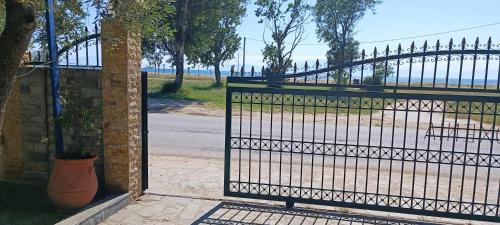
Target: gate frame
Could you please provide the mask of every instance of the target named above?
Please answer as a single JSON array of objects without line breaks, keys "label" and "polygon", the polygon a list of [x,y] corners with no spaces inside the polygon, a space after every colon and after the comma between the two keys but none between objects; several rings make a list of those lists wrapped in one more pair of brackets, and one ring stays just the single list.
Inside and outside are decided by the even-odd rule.
[{"label": "gate frame", "polygon": [[[386,56],[377,58],[377,49],[374,50],[373,58],[365,59],[365,53],[363,49],[361,60],[353,61],[340,65],[327,66],[323,69],[319,69],[319,61],[316,62],[316,70],[307,71],[307,62],[304,72],[298,73],[295,64],[293,74],[279,75],[255,75],[252,69],[251,77],[235,77],[233,73],[227,78],[226,97],[226,112],[224,176],[224,196],[280,201],[286,202],[286,207],[293,207],[293,203],[304,203],[372,210],[451,218],[495,222],[500,222],[498,202],[496,216],[480,215],[474,214],[476,202],[472,202],[470,214],[458,213],[451,212],[449,208],[444,212],[438,210],[437,206],[433,211],[424,207],[416,210],[412,204],[408,209],[400,206],[392,207],[388,204],[383,206],[377,202],[372,205],[366,202],[362,203],[350,202],[320,199],[313,199],[312,194],[310,199],[299,197],[276,195],[258,193],[254,194],[250,193],[252,181],[244,182],[249,185],[248,194],[230,190],[231,174],[232,128],[231,123],[233,114],[232,101],[233,93],[286,94],[304,96],[330,96],[353,97],[364,97],[388,99],[427,100],[434,101],[438,100],[466,102],[470,104],[477,102],[484,104],[489,103],[500,104],[500,96],[492,96],[470,95],[476,92],[481,93],[500,94],[500,62],[498,76],[496,83],[496,89],[487,88],[488,78],[488,64],[491,56],[500,61],[500,49],[491,49],[491,37],[487,45],[483,45],[488,49],[479,49],[479,39],[476,39],[475,45],[470,45],[475,49],[466,49],[465,38],[459,46],[461,49],[454,49],[453,41],[451,40],[446,50],[440,50],[439,40],[435,47],[435,51],[427,51],[427,41],[424,45],[422,52],[415,52],[415,46],[413,43],[409,53],[403,53],[400,44],[396,55],[390,55],[389,46],[384,53]],[[398,74],[395,85],[388,85],[386,75],[382,85],[364,84],[361,78],[361,85],[352,84],[352,76],[350,76],[348,85],[333,81],[329,83],[328,79],[331,72],[351,70],[348,75],[352,75],[352,67],[361,66],[362,70],[364,65],[373,65],[373,77],[375,73],[375,64],[380,63],[386,63],[385,71],[387,75],[387,66],[389,60],[397,60]],[[411,75],[411,68],[414,58],[423,58],[422,65],[426,62],[425,57],[435,56],[435,66],[442,57],[447,57],[448,62],[445,87],[436,87],[436,66],[434,70],[434,79],[431,87],[423,86],[423,70],[422,79],[415,87]],[[461,56],[460,64],[462,68],[465,55],[471,55],[470,60],[473,60],[474,66],[470,87],[461,87],[462,78],[460,73],[458,88],[448,87],[448,79],[451,56]],[[484,83],[484,88],[476,88],[474,77],[478,55],[486,55],[486,73]],[[410,72],[408,80],[408,86],[398,85],[400,60],[410,59]],[[285,85],[300,87],[312,86],[319,87],[332,87],[337,89],[327,91],[319,90],[299,90],[280,88]],[[357,92],[340,89],[343,88],[381,88],[392,92],[375,91]],[[319,83],[318,75],[327,73],[326,83]],[[438,94],[426,94],[421,91],[448,91],[450,93]],[[267,85],[267,87],[243,87],[237,85]],[[358,193],[371,194],[366,191],[355,193],[349,190],[339,190],[343,192],[352,192],[354,196]],[[408,90],[420,91],[414,94],[399,92]],[[276,184],[259,183],[258,185],[280,186]],[[311,82],[307,83],[307,76],[314,76]],[[476,171],[479,166],[479,156],[475,163]],[[426,204],[425,200],[432,200],[437,202],[438,199],[427,199],[421,200]],[[485,202],[485,212],[489,205]],[[398,198],[408,197],[399,194]],[[291,153],[298,155],[303,153],[294,153],[290,149]],[[445,165],[441,161],[436,165]],[[452,162],[451,165],[463,165]],[[461,201],[457,204],[470,203]],[[263,151],[261,150],[244,150],[246,151]],[[498,155],[490,153],[490,157]],[[450,92],[460,92],[458,95]],[[454,201],[448,200],[448,205]],[[304,188],[300,183],[299,189]],[[304,82],[296,80],[302,78]],[[336,190],[324,189],[332,192]],[[389,192],[387,198],[392,197]],[[493,167],[490,161],[489,168]],[[412,195],[410,202],[415,198]],[[251,104],[264,104],[260,102]],[[483,109],[480,114],[485,114]],[[278,151],[283,153],[283,148]],[[466,151],[463,153],[475,153]],[[464,167],[468,164],[464,161]],[[381,193],[375,193],[378,197]],[[244,183],[239,181],[238,185]],[[473,112],[469,110],[469,115]],[[496,197],[500,199],[500,194]]]}]

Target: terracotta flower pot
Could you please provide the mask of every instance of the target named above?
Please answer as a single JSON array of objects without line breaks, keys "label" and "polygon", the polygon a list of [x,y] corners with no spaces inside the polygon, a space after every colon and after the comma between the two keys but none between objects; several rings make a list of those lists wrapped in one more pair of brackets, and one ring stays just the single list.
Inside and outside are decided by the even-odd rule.
[{"label": "terracotta flower pot", "polygon": [[58,209],[66,211],[72,211],[80,209],[84,207],[90,203],[96,194],[98,186],[97,179],[94,167],[94,162],[98,157],[94,157],[87,159],[78,159],[74,160],[66,159],[59,159],[56,157],[53,171],[48,184],[48,195],[51,200]]}]

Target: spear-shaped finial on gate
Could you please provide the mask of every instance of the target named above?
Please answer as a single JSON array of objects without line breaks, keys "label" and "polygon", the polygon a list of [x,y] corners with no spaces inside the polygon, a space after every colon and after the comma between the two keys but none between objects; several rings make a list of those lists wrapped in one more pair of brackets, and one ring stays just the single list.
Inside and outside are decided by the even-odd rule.
[{"label": "spear-shaped finial on gate", "polygon": [[415,48],[415,42],[413,41],[411,45],[411,53],[413,53]]},{"label": "spear-shaped finial on gate", "polygon": [[450,38],[449,45],[449,50],[451,51],[453,48],[453,38]]},{"label": "spear-shaped finial on gate", "polygon": [[401,45],[400,43],[398,46],[398,55],[400,55],[402,50]]},{"label": "spear-shaped finial on gate", "polygon": [[318,58],[316,61],[316,70],[320,69],[319,68],[319,63],[320,65],[319,60]]},{"label": "spear-shaped finial on gate", "polygon": [[254,71],[255,73],[254,67],[253,65],[251,68],[251,77],[254,77]]},{"label": "spear-shaped finial on gate", "polygon": [[373,55],[375,59],[377,55],[377,47],[374,47]]},{"label": "spear-shaped finial on gate", "polygon": [[390,49],[389,51],[389,45],[387,45],[386,48],[385,52],[386,54],[387,57],[389,54]]},{"label": "spear-shaped finial on gate", "polygon": [[463,50],[465,49],[466,41],[465,37],[464,36],[461,43],[462,47],[462,51]]},{"label": "spear-shaped finial on gate", "polygon": [[479,46],[479,37],[477,37],[475,43],[475,50],[477,50]]},{"label": "spear-shaped finial on gate", "polygon": [[440,40],[438,39],[436,43],[436,51],[438,51],[440,47]]},{"label": "spear-shaped finial on gate", "polygon": [[487,46],[488,50],[492,49],[491,48],[492,41],[491,40],[491,35],[488,39]]},{"label": "spear-shaped finial on gate", "polygon": [[245,71],[244,73],[244,68],[245,67],[241,66],[240,75],[242,77],[244,77]]},{"label": "spear-shaped finial on gate", "polygon": [[232,78],[234,75],[234,65],[232,65],[230,70],[231,76]]},{"label": "spear-shaped finial on gate", "polygon": [[427,50],[428,44],[427,43],[427,39],[424,43],[423,50],[425,53]]},{"label": "spear-shaped finial on gate", "polygon": [[265,73],[264,75],[265,69],[264,65],[263,67],[262,65],[261,72],[261,76],[264,77]]},{"label": "spear-shaped finial on gate", "polygon": [[366,53],[365,54],[365,49],[363,49],[361,55],[362,61],[365,57]]},{"label": "spear-shaped finial on gate", "polygon": [[293,71],[294,69],[294,74],[297,73],[297,65],[295,62],[294,64]]},{"label": "spear-shaped finial on gate", "polygon": [[308,70],[308,64],[306,60],[305,64],[304,69],[305,67],[305,72],[309,71]]}]

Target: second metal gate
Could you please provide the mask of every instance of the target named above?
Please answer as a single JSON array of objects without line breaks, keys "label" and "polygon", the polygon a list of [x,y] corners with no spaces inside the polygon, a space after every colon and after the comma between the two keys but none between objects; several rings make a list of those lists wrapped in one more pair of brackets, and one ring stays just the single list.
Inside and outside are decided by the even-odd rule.
[{"label": "second metal gate", "polygon": [[363,51],[361,59],[321,69],[318,61],[314,70],[308,72],[307,63],[303,71],[279,76],[263,76],[253,73],[246,77],[228,77],[226,109],[226,136],[224,194],[228,196],[285,201],[290,207],[295,202],[358,208],[447,217],[492,221],[499,221],[500,179],[500,141],[497,117],[500,104],[500,51],[490,41],[483,45],[477,41],[470,46],[464,41],[456,46],[451,40],[449,45],[429,47],[425,44],[419,51],[413,44],[406,52],[400,47],[394,51],[387,49],[379,54],[376,49],[368,58]]}]

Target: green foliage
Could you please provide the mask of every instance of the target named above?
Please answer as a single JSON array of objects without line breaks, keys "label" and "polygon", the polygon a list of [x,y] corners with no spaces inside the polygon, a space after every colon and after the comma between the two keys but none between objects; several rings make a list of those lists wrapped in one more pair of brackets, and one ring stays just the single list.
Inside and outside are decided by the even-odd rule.
[{"label": "green foliage", "polygon": [[191,30],[194,30],[192,43],[188,45],[186,53],[191,63],[200,63],[206,66],[217,66],[224,62],[233,58],[235,53],[239,48],[241,40],[236,30],[237,26],[241,24],[241,20],[245,13],[247,0],[222,0],[218,1],[204,0],[199,0],[198,3],[203,5],[203,9],[193,20]]},{"label": "green foliage", "polygon": [[339,81],[340,79],[341,84],[345,84],[349,82],[349,71],[344,69],[344,70],[339,71],[339,70],[332,71],[330,76],[332,77],[335,82]]},{"label": "green foliage", "polygon": [[61,101],[63,109],[60,121],[64,129],[68,132],[73,144],[70,148],[66,149],[64,157],[67,158],[87,158],[93,155],[101,143],[102,137],[102,125],[96,122],[102,114],[102,107],[98,106],[89,106],[93,103],[88,101],[88,99],[82,96],[81,90],[76,82],[72,81],[61,90]]},{"label": "green foliage", "polygon": [[[86,21],[90,15],[87,10],[96,10],[97,14],[93,19],[95,24],[100,24],[102,18],[114,15],[119,19],[123,21],[128,30],[140,32],[143,37],[150,38],[163,38],[170,37],[172,32],[169,25],[169,20],[163,19],[175,13],[171,5],[172,0],[150,0],[146,1],[124,0],[119,1],[113,0],[68,0],[60,1],[55,1],[55,11],[57,42],[59,46],[67,45],[76,40],[85,37],[85,31]],[[37,14],[37,28],[33,36],[32,43],[37,47],[41,47],[45,52],[47,40],[46,31],[45,12],[40,10]]]},{"label": "green foliage", "polygon": [[168,3],[172,1],[149,0],[145,1],[139,0],[80,0],[88,3],[97,10],[97,14],[94,22],[98,22],[102,18],[111,18],[116,19],[123,23],[128,30],[135,32],[140,32],[149,29],[159,24],[154,24],[148,23],[150,18],[157,17],[157,12],[150,11],[155,9],[156,5],[160,3]]},{"label": "green foliage", "polygon": [[[310,7],[304,0],[256,0],[255,4],[259,8],[255,11],[255,15],[260,18],[259,23],[264,23],[267,30],[271,32],[271,42],[266,42],[266,45],[262,52],[264,58],[264,62],[271,68],[272,73],[277,73],[282,74],[293,65],[291,58],[294,50],[297,46],[304,38],[304,25],[308,22]],[[290,44],[286,43],[287,40]]]},{"label": "green foliage", "polygon": [[335,65],[342,64],[351,60],[359,57],[358,50],[359,42],[354,39],[355,27],[357,23],[365,14],[367,10],[372,10],[374,13],[374,9],[377,4],[381,3],[381,0],[318,0],[314,8],[314,14],[317,27],[316,33],[319,39],[327,42],[330,48],[326,54],[330,64]]},{"label": "green foliage", "polygon": [[[149,6],[151,12],[149,18],[150,24],[154,24],[152,26],[144,28],[145,32],[142,37],[142,43],[143,57],[148,60],[151,64],[157,64],[163,61],[166,55],[170,55],[169,62],[175,63],[176,56],[179,52],[179,47],[183,46],[192,39],[194,30],[188,29],[192,24],[193,18],[195,18],[199,10],[195,6],[197,1],[183,0],[154,0]],[[183,6],[187,5],[187,8]]]},{"label": "green foliage", "polygon": [[3,29],[5,25],[5,4],[4,0],[0,0],[0,36],[3,31]]},{"label": "green foliage", "polygon": [[150,0],[146,1],[124,0],[108,0],[92,0],[92,3],[93,7],[97,8],[99,13],[97,17],[107,17],[113,15],[122,21],[129,30],[140,32],[142,40],[142,50],[143,58],[147,59],[152,64],[159,64],[166,53],[167,44],[168,40],[172,39],[175,29],[172,25],[172,20],[175,14],[174,0]]},{"label": "green foliage", "polygon": [[[73,41],[85,36],[84,30],[85,28],[85,20],[89,15],[85,9],[86,7],[84,3],[85,0],[66,0],[62,1],[54,1],[55,17],[56,27],[55,25],[56,33],[56,37],[58,46],[62,46],[67,45]],[[42,9],[37,10],[36,17],[37,26],[32,38],[32,47],[39,48],[44,52],[47,52],[47,37],[46,28],[45,7],[40,8]]]},{"label": "green foliage", "polygon": [[162,84],[160,91],[160,93],[174,93],[178,91],[178,88],[175,82],[174,81],[170,81],[168,82],[164,82],[166,83]]},{"label": "green foliage", "polygon": [[[84,36],[85,21],[84,19],[89,15],[87,12],[88,8],[85,3],[90,0],[59,0],[54,2],[56,24],[57,44],[61,46],[68,44],[68,43]],[[31,47],[42,50],[42,54],[46,54],[47,48],[46,20],[45,17],[45,1],[37,0],[17,0],[20,2],[24,2],[34,9],[36,18],[36,24],[37,26],[33,34],[31,42],[32,42]],[[0,0],[0,31],[3,31],[5,23],[5,0]]]},{"label": "green foliage", "polygon": [[[82,33],[85,23],[84,19],[89,15],[87,12],[89,5],[85,5],[91,0],[65,0],[63,1],[59,0],[54,2],[56,26],[57,41],[59,45],[74,39],[78,36],[77,32],[80,32],[80,36]],[[33,36],[32,42],[36,45],[40,45],[40,47],[46,47],[46,35],[45,28],[46,24],[45,15],[45,1],[37,0],[17,0],[20,2],[24,2],[31,6],[35,10],[37,27]],[[5,0],[0,0],[0,31],[3,27],[5,22]]]},{"label": "green foliage", "polygon": [[147,59],[150,64],[160,64],[167,53],[166,50],[166,46],[169,40],[172,39],[175,31],[170,20],[175,13],[175,9],[173,5],[173,0],[151,0],[146,3],[146,10],[148,13],[140,20],[143,21],[141,31],[142,29],[142,51],[143,57]]},{"label": "green foliage", "polygon": [[[394,68],[388,64],[386,68],[385,63],[377,63],[375,66],[375,73],[370,76],[366,76],[363,80],[363,84],[366,85],[376,86],[380,86],[384,85],[384,81],[386,77],[388,77],[392,76],[394,72]],[[368,87],[369,90],[376,90],[377,88],[372,87]],[[373,66],[371,66],[371,71],[373,71]]]},{"label": "green foliage", "polygon": [[372,77],[374,76],[368,76],[364,78],[363,83],[363,84],[368,85],[378,86],[382,85],[383,82],[382,77],[376,76]]}]

